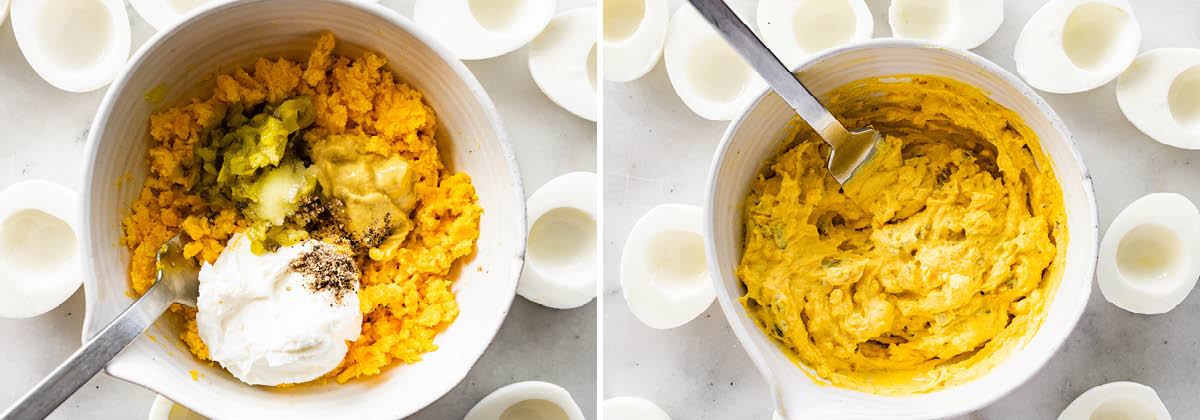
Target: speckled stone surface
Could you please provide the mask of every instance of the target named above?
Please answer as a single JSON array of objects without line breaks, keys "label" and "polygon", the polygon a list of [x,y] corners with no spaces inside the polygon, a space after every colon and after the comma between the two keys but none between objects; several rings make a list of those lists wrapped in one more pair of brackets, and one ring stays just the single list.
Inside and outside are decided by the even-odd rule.
[{"label": "speckled stone surface", "polygon": [[[728,123],[703,120],[690,112],[674,93],[661,62],[648,76],[630,83],[605,85],[604,129],[605,235],[604,341],[604,398],[629,395],[653,399],[675,419],[769,419],[771,409],[765,384],[736,341],[716,303],[698,319],[678,329],[657,332],[641,324],[631,314],[620,293],[618,270],[621,250],[629,230],[640,215],[656,204],[674,202],[702,205],[712,153]],[[1093,386],[1119,380],[1137,381],[1155,388],[1176,420],[1200,418],[1200,352],[1200,294],[1195,293],[1170,313],[1150,316],[1132,314],[1111,305],[1095,287],[1086,313],[1064,346],[1032,380],[991,406],[962,418],[975,420],[1052,419],[1076,396]],[[1090,92],[1072,95],[1042,94],[1071,129],[1094,180],[1103,229],[1126,204],[1150,192],[1178,192],[1200,203],[1200,152],[1176,149],[1159,144],[1137,131],[1120,113],[1115,100],[1115,81]],[[1193,0],[1130,0],[1143,30],[1142,51],[1160,47],[1200,47],[1200,3]],[[1012,49],[1023,24],[1044,1],[1008,0],[1004,25],[992,39],[974,51],[1015,72]],[[889,36],[885,0],[867,0],[875,18],[875,36]],[[742,15],[753,20],[755,0],[729,0]],[[673,11],[683,0],[669,1]]]},{"label": "speckled stone surface", "polygon": [[[494,341],[464,381],[442,399],[410,418],[432,420],[459,419],[481,398],[497,388],[520,380],[543,380],[559,384],[570,391],[585,413],[596,412],[596,303],[565,311],[544,308],[517,296],[508,317]],[[84,144],[89,126],[105,90],[77,95],[60,91],[41,80],[27,64],[16,45],[9,20],[0,26],[0,128],[0,188],[25,179],[44,178],[76,189],[80,186]],[[468,63],[499,109],[519,161],[527,195],[554,176],[578,170],[596,171],[596,126],[557,107],[538,91],[527,71],[527,47],[504,56]],[[27,320],[0,319],[0,342],[6,347],[0,360],[0,408],[11,404],[79,346],[84,304],[82,287],[70,300],[52,312]],[[145,419],[155,393],[100,373],[49,418],[55,419]],[[128,8],[132,32],[134,51],[154,33],[132,8]],[[411,17],[413,0],[385,0],[381,3]],[[560,0],[559,11],[597,3],[593,0]]]}]

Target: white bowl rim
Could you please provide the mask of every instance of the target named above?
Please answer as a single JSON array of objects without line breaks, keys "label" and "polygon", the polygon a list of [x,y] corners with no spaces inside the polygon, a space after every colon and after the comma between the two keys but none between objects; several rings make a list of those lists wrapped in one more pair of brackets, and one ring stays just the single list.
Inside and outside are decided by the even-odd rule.
[{"label": "white bowl rim", "polygon": [[[514,195],[511,199],[518,205],[520,224],[527,225],[527,215],[525,209],[524,184],[514,152],[496,106],[472,72],[448,48],[407,18],[395,11],[373,2],[346,0],[315,0],[342,4],[346,6],[355,7],[375,15],[389,24],[408,33],[429,48],[450,67],[485,110],[487,119],[496,132],[496,138],[510,171]],[[85,147],[82,185],[91,186],[99,145],[99,135],[105,131],[118,93],[129,83],[131,70],[142,64],[165,37],[223,9],[272,0],[219,0],[201,6],[193,10],[169,28],[155,33],[139,48],[107,90],[92,122]],[[504,316],[497,317],[484,333],[489,334],[488,345],[480,348],[470,356],[471,363],[462,370],[455,381],[449,382],[432,398],[421,402],[420,407],[426,407],[449,392],[466,377],[492,342],[509,314],[525,259],[526,247],[526,235],[519,235],[513,270],[508,274],[511,287],[498,299],[503,299]],[[89,340],[88,329],[96,321],[94,311],[96,297],[87,291],[96,289],[97,277],[89,270],[84,270],[85,312],[80,341],[85,343]],[[84,267],[95,266],[95,252],[91,239],[91,225],[81,222],[82,254]],[[150,383],[112,374],[106,366],[105,373],[163,395],[170,400],[172,390],[158,390]],[[90,214],[93,193],[89,187],[81,191],[80,214]]]},{"label": "white bowl rim", "polygon": [[[1041,96],[1022,80],[997,64],[972,52],[918,40],[894,38],[877,38],[828,49],[811,57],[793,68],[791,72],[796,73],[833,57],[857,50],[894,48],[932,48],[954,53],[1007,83],[1032,102],[1062,136],[1072,156],[1079,165],[1083,190],[1094,224],[1088,228],[1094,238],[1099,238],[1099,214],[1096,202],[1092,178],[1079,150],[1077,142],[1061,119]],[[774,404],[779,404],[779,386],[770,366],[751,339],[753,333],[736,320],[741,316],[737,311],[740,306],[735,298],[724,293],[724,278],[736,274],[723,272],[718,264],[716,246],[713,239],[714,204],[718,173],[729,151],[733,137],[752,110],[774,92],[768,87],[763,89],[754,101],[749,102],[728,126],[713,156],[704,201],[704,232],[706,255],[720,307],[735,336],[768,385]],[[1008,394],[1039,372],[1070,336],[1086,308],[1090,297],[1097,267],[1099,244],[1099,239],[1091,245],[1093,257],[1085,270],[1087,285],[1076,299],[1081,301],[1067,319],[1071,327],[1063,337],[1051,346],[1051,350],[1034,358],[1033,366],[1022,379],[1007,387],[997,388],[988,396],[975,405],[945,408],[935,413],[934,418],[958,416],[987,406]],[[1061,297],[1056,293],[1054,299]]]}]

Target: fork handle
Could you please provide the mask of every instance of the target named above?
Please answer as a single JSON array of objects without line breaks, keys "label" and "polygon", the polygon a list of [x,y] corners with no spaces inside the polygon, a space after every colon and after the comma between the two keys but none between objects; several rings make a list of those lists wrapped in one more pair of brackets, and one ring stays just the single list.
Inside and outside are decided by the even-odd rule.
[{"label": "fork handle", "polygon": [[159,287],[164,282],[158,282],[140,298],[73,354],[2,415],[1,420],[29,420],[45,418],[70,396],[81,387],[130,343],[145,331],[172,304],[168,287]]},{"label": "fork handle", "polygon": [[688,0],[692,5],[771,87],[784,100],[824,139],[836,148],[850,135],[842,124],[835,118],[729,7],[723,0]]}]

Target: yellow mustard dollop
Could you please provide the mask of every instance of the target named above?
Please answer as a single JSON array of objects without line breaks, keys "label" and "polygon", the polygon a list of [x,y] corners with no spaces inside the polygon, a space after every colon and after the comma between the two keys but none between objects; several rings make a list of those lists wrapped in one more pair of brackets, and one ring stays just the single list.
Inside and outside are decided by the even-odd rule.
[{"label": "yellow mustard dollop", "polygon": [[318,169],[318,179],[326,194],[344,203],[347,230],[357,240],[380,245],[371,250],[370,257],[377,260],[389,257],[394,250],[399,247],[413,226],[409,216],[417,201],[413,189],[415,180],[407,162],[401,156],[369,152],[360,147],[367,141],[359,136],[341,135],[333,136],[313,144],[310,149],[314,164]]},{"label": "yellow mustard dollop", "polygon": [[748,290],[741,300],[750,315],[793,361],[808,367],[819,382],[876,394],[897,395],[926,392],[966,382],[981,376],[1032,337],[1044,316],[1044,309],[1059,280],[1068,238],[1061,189],[1033,131],[1013,112],[988,99],[981,90],[951,79],[924,75],[901,75],[856,81],[832,91],[826,103],[848,128],[874,127],[887,137],[877,166],[853,185],[856,200],[851,200],[824,168],[829,148],[801,121],[779,155],[762,166],[744,203],[745,243],[737,274]]}]

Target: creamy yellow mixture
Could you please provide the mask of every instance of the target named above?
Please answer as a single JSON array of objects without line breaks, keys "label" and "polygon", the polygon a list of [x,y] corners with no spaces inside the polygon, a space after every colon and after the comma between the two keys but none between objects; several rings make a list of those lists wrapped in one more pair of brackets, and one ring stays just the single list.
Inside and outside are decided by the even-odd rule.
[{"label": "creamy yellow mixture", "polygon": [[754,320],[794,361],[810,368],[823,383],[887,396],[926,392],[966,382],[984,374],[1032,337],[1044,316],[1044,308],[1059,283],[1068,238],[1061,189],[1035,135],[1015,113],[987,99],[983,91],[951,79],[917,74],[859,80],[832,91],[826,103],[848,128],[874,127],[888,138],[877,167],[855,185],[855,200],[850,200],[824,168],[829,149],[804,123],[797,123],[794,138],[759,171],[744,204],[746,234],[743,256],[736,273],[748,290],[741,300]]}]

